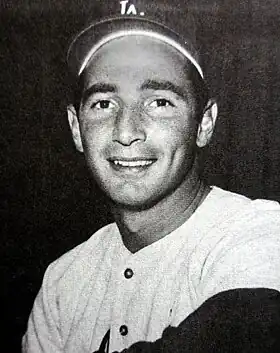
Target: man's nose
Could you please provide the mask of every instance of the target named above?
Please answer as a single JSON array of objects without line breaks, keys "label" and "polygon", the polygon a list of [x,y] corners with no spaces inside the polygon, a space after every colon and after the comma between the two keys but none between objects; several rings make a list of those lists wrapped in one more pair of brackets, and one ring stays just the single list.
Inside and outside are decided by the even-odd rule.
[{"label": "man's nose", "polygon": [[143,122],[143,118],[141,116],[141,112],[139,112],[137,108],[135,109],[124,108],[119,113],[115,120],[114,124],[113,133],[113,141],[117,142],[125,146],[129,146],[135,142],[140,141],[145,141],[146,135]]}]

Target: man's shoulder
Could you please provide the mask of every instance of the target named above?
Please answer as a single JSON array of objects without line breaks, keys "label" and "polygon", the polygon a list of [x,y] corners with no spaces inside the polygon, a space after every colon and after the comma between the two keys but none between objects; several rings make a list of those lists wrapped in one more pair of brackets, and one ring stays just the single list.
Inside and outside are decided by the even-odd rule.
[{"label": "man's shoulder", "polygon": [[257,241],[263,241],[269,238],[279,242],[280,218],[280,207],[279,202],[262,199],[257,199],[253,200],[245,196],[224,190],[217,187],[212,187],[210,194],[204,202],[196,218],[199,230],[203,226],[204,233],[208,235],[204,237],[204,242],[211,244],[216,242],[220,244],[230,242],[243,242],[251,238],[260,239]]},{"label": "man's shoulder", "polygon": [[217,293],[226,290],[237,288],[271,288],[279,290],[280,240],[279,234],[280,226],[280,207],[278,202],[261,199],[253,200],[244,196],[215,188],[214,190],[216,194],[212,201],[220,204],[215,206],[218,213],[212,227],[209,227],[209,231],[204,237],[198,250],[201,268],[199,280],[199,287],[202,294],[201,298],[204,300]]},{"label": "man's shoulder", "polygon": [[272,256],[273,251],[275,256],[279,258],[280,244],[280,239],[279,235],[280,229],[280,207],[279,202],[262,199],[257,199],[253,200],[244,196],[217,188],[214,189],[217,197],[216,204],[222,203],[217,206],[217,214],[214,223],[209,232],[210,236],[205,238],[205,245],[211,253],[207,254],[209,258],[220,258],[232,255],[235,258],[242,260],[239,254],[246,252],[249,257],[261,252]]},{"label": "man's shoulder", "polygon": [[78,245],[64,254],[54,261],[49,265],[45,274],[45,279],[47,279],[50,284],[61,279],[73,276],[76,272],[78,276],[80,272],[84,272],[89,266],[92,262],[97,263],[104,254],[108,248],[109,244],[113,242],[117,232],[117,228],[115,223],[112,223],[105,226],[95,232],[89,239]]},{"label": "man's shoulder", "polygon": [[241,221],[249,218],[252,219],[257,217],[260,219],[275,219],[278,223],[280,220],[280,204],[276,201],[269,200],[263,199],[252,199],[243,195],[221,189],[221,188],[214,186],[210,194],[211,196],[211,202],[208,202],[208,206],[211,207],[215,206],[221,212],[220,215],[229,213],[231,217]]}]

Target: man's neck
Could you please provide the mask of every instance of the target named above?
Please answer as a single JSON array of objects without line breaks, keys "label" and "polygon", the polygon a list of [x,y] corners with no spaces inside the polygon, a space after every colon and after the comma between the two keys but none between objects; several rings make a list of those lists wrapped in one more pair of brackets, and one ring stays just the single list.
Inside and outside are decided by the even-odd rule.
[{"label": "man's neck", "polygon": [[209,192],[209,188],[205,187],[199,178],[195,165],[185,180],[173,193],[148,209],[140,210],[130,210],[118,207],[113,207],[112,211],[116,222],[120,231],[124,244],[128,250],[134,253],[162,238],[176,229],[186,221],[193,213]]}]

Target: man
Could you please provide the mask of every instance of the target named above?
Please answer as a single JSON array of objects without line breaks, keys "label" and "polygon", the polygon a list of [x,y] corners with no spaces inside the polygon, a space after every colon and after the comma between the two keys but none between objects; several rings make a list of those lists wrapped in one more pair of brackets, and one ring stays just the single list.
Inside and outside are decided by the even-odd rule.
[{"label": "man", "polygon": [[198,150],[208,144],[212,135],[217,115],[217,104],[209,97],[198,55],[194,50],[187,35],[165,26],[170,19],[166,15],[164,24],[155,22],[149,7],[139,14],[134,6],[121,2],[119,16],[103,19],[89,26],[74,39],[68,52],[68,63],[78,82],[73,103],[68,108],[68,117],[76,149],[84,154],[91,173],[107,196],[116,222],[102,228],[87,241],[66,254],[49,266],[29,319],[28,330],[23,339],[23,352],[170,352],[275,352],[279,350],[280,316],[280,237],[280,208],[277,203],[260,200],[252,201],[248,198],[205,185],[199,174]]}]

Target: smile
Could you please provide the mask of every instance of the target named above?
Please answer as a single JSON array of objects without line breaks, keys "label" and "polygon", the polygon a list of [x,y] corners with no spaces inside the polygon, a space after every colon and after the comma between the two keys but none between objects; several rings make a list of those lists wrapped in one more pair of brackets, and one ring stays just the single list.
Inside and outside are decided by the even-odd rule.
[{"label": "smile", "polygon": [[127,167],[141,167],[150,165],[155,161],[149,160],[137,160],[129,161],[119,160],[115,160],[113,161],[114,165],[118,166]]}]

